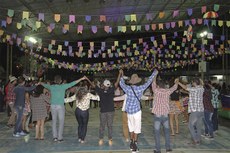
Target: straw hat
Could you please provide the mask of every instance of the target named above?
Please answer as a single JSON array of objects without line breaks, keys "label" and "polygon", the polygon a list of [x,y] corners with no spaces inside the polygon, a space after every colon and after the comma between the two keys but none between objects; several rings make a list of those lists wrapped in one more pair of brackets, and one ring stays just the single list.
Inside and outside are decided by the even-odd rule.
[{"label": "straw hat", "polygon": [[136,74],[133,74],[131,77],[131,79],[129,81],[130,84],[136,84],[140,82],[141,82],[142,79]]},{"label": "straw hat", "polygon": [[9,79],[11,83],[16,80],[18,79],[14,76],[9,76]]},{"label": "straw hat", "polygon": [[104,79],[103,85],[106,87],[110,87],[111,86],[111,82],[110,81],[106,79],[105,81]]}]

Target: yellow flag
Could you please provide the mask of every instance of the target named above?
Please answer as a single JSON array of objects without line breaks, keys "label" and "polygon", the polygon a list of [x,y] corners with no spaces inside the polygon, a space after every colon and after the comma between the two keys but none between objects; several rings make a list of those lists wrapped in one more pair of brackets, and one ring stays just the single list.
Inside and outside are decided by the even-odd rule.
[{"label": "yellow flag", "polygon": [[114,41],[114,46],[119,46],[118,41]]},{"label": "yellow flag", "polygon": [[0,35],[1,37],[4,33],[4,31],[2,30],[0,30]]},{"label": "yellow flag", "polygon": [[135,23],[137,19],[136,18],[136,14],[131,14],[131,21],[135,21]]},{"label": "yellow flag", "polygon": [[41,26],[41,22],[40,21],[36,21],[36,28],[40,28]]},{"label": "yellow flag", "polygon": [[178,26],[181,27],[183,26],[183,21],[178,21]]},{"label": "yellow flag", "polygon": [[135,42],[133,45],[133,48],[136,48],[137,46],[137,44]]},{"label": "yellow flag", "polygon": [[219,20],[218,23],[218,24],[221,28],[223,25],[223,20]]},{"label": "yellow flag", "polygon": [[21,29],[22,28],[22,24],[21,23],[17,23],[17,29]]},{"label": "yellow flag", "polygon": [[227,21],[226,23],[227,27],[230,27],[230,21]]},{"label": "yellow flag", "polygon": [[94,46],[94,42],[90,42],[90,45],[91,47]]},{"label": "yellow flag", "polygon": [[126,30],[126,26],[122,26],[122,32],[125,33],[127,29]]},{"label": "yellow flag", "polygon": [[158,30],[163,29],[163,24],[161,22],[159,25],[158,23],[159,28],[160,29]]},{"label": "yellow flag", "polygon": [[136,25],[131,25],[131,30],[134,31],[136,30]]},{"label": "yellow flag", "polygon": [[159,12],[159,18],[164,18],[165,14],[165,12]]},{"label": "yellow flag", "polygon": [[54,20],[57,22],[59,22],[61,18],[60,14],[54,14]]},{"label": "yellow flag", "polygon": [[29,12],[25,11],[23,11],[22,18],[23,19],[27,19],[28,21],[29,17]]}]

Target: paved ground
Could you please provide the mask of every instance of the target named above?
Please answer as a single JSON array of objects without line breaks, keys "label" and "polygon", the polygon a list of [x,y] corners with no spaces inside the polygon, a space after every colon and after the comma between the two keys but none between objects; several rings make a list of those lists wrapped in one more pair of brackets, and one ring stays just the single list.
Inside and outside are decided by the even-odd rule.
[{"label": "paved ground", "polygon": [[[87,136],[86,137],[86,144],[80,144],[77,142],[76,131],[77,126],[74,114],[74,110],[67,106],[65,125],[64,132],[64,142],[60,143],[54,143],[52,140],[51,122],[50,121],[45,124],[45,140],[34,140],[35,133],[35,129],[31,129],[30,133],[31,134],[25,137],[15,138],[12,135],[13,129],[11,129],[6,126],[7,119],[6,113],[0,113],[0,153],[57,153],[90,153],[94,152],[103,153],[129,153],[129,145],[124,139],[122,135],[121,114],[121,110],[116,110],[114,122],[114,127],[113,146],[109,147],[108,143],[106,138],[105,144],[102,146],[98,146],[98,134],[99,120],[98,118],[99,110],[94,108],[90,109],[90,117]],[[180,123],[180,134],[177,135],[171,138],[173,149],[173,153],[216,153],[218,152],[223,153],[230,153],[230,135],[229,120],[224,120],[224,126],[220,126],[220,129],[216,135],[214,141],[203,140],[201,146],[189,146],[187,143],[190,138],[186,124]],[[148,108],[143,108],[143,117],[142,134],[140,134],[139,143],[140,152],[146,152],[144,153],[152,152],[154,145],[152,121],[152,116]],[[165,153],[164,144],[164,140],[162,136],[162,152]]]}]

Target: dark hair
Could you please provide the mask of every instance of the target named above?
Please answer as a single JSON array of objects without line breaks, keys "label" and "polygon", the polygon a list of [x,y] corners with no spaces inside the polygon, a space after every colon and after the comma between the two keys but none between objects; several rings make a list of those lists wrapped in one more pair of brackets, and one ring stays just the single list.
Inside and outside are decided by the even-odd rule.
[{"label": "dark hair", "polygon": [[162,80],[157,80],[157,85],[161,88],[165,88],[165,82]]},{"label": "dark hair", "polygon": [[56,75],[54,78],[54,82],[56,83],[60,83],[62,81],[62,77],[60,75]]},{"label": "dark hair", "polygon": [[192,80],[192,82],[197,83],[195,84],[200,85],[200,79],[196,77],[195,76]]},{"label": "dark hair", "polygon": [[35,97],[39,97],[43,92],[44,88],[42,85],[38,85],[33,92],[33,96]]},{"label": "dark hair", "polygon": [[20,77],[19,76],[17,80],[18,84],[19,84],[23,83],[25,80],[25,78],[21,76]]}]

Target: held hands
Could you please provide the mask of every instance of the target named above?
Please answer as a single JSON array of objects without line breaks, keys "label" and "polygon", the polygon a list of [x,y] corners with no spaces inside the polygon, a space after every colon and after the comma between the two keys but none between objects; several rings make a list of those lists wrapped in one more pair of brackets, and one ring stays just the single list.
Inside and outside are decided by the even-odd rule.
[{"label": "held hands", "polygon": [[174,82],[175,84],[179,84],[179,79],[177,77]]},{"label": "held hands", "polygon": [[122,77],[124,74],[123,70],[121,69],[120,68],[119,73]]}]

